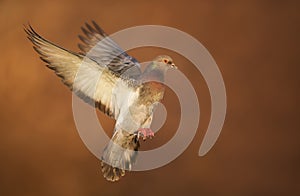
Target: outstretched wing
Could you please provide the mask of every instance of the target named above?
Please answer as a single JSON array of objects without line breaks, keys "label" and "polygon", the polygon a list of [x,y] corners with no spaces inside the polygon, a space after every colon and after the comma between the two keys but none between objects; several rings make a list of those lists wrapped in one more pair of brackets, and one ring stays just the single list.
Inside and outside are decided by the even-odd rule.
[{"label": "outstretched wing", "polygon": [[140,65],[137,60],[129,55],[124,51],[110,38],[106,34],[94,21],[92,21],[93,27],[86,22],[85,27],[81,27],[82,31],[83,31],[84,35],[78,35],[82,43],[78,44],[79,47],[83,53],[85,55],[94,60],[99,64],[103,66],[107,66],[109,69],[115,73],[120,74],[127,76],[131,78],[137,78],[141,73]]},{"label": "outstretched wing", "polygon": [[116,91],[122,86],[122,96],[126,97],[128,95],[134,92],[134,89],[128,85],[126,80],[116,75],[106,67],[101,66],[95,61],[83,56],[83,55],[72,52],[58,46],[48,41],[39,35],[30,27],[25,29],[29,39],[33,44],[36,51],[40,56],[41,59],[47,63],[47,67],[55,71],[56,75],[62,78],[63,83],[65,84],[82,99],[90,104],[99,108],[103,112],[111,117],[117,119],[120,110],[121,104],[118,104],[118,98],[123,99],[120,95],[116,95]]}]

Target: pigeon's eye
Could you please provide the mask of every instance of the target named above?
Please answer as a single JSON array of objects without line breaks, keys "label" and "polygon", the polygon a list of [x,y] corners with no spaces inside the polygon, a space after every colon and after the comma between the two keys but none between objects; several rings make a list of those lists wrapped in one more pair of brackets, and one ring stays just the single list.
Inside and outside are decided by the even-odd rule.
[{"label": "pigeon's eye", "polygon": [[168,63],[168,60],[166,59],[162,60],[165,62],[163,63]]}]

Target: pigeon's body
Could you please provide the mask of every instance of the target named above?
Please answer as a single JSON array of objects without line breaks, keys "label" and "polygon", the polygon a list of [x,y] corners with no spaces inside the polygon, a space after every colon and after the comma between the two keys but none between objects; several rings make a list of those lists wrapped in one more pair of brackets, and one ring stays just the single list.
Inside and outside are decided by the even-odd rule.
[{"label": "pigeon's body", "polygon": [[46,62],[48,67],[54,70],[57,75],[61,77],[63,82],[75,93],[86,102],[98,108],[98,109],[116,120],[115,130],[111,140],[104,150],[102,157],[102,171],[106,179],[110,181],[116,181],[125,174],[125,170],[130,170],[135,160],[139,146],[139,137],[143,136],[144,140],[147,136],[153,136],[150,127],[155,106],[163,97],[165,87],[163,84],[164,74],[170,67],[175,67],[170,57],[166,56],[159,56],[151,62],[143,73],[141,71],[139,67],[139,63],[125,52],[103,32],[101,28],[93,22],[94,28],[87,24],[85,28],[82,29],[86,37],[79,35],[84,44],[78,44],[83,53],[78,53],[72,52],[55,45],[38,35],[31,27],[25,30],[34,45],[34,49],[39,53],[42,60]]}]

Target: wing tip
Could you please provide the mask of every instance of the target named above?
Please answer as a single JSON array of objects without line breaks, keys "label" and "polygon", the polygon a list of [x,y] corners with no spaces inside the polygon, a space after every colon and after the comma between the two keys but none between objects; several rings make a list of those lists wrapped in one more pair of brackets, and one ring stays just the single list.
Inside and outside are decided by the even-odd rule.
[{"label": "wing tip", "polygon": [[86,22],[85,21],[84,26],[81,27],[81,31],[83,32],[83,35],[79,34],[78,36],[80,40],[84,43],[84,47],[79,47],[79,48],[82,52],[86,53],[89,48],[91,48],[91,45],[93,45],[93,38],[95,38],[99,41],[107,37],[107,35],[101,27],[93,20],[92,19],[90,23]]}]

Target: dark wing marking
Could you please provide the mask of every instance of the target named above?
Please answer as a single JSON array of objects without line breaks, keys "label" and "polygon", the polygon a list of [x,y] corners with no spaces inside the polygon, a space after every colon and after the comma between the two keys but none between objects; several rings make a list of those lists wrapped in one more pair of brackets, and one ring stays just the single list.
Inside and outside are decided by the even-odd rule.
[{"label": "dark wing marking", "polygon": [[127,76],[131,78],[136,78],[141,74],[140,65],[137,60],[129,55],[124,51],[110,38],[107,35],[93,20],[92,22],[92,26],[85,22],[85,26],[81,28],[84,35],[78,35],[82,43],[78,44],[79,47],[83,53],[85,55],[94,60],[99,64],[103,66],[107,66],[110,70],[119,75],[123,75]]}]

